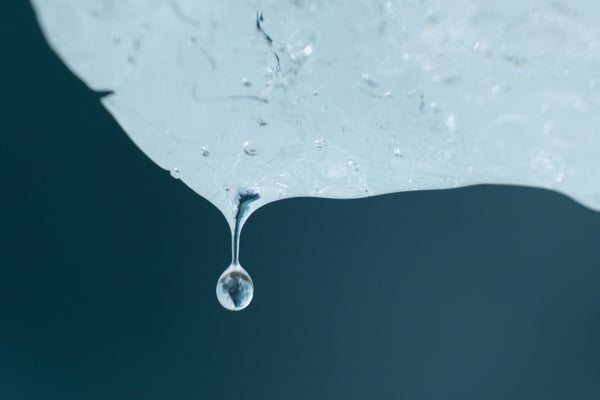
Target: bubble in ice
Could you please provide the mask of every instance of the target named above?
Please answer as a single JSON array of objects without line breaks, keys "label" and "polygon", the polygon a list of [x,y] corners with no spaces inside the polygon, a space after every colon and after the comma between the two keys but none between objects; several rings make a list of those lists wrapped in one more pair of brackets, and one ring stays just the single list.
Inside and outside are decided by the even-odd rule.
[{"label": "bubble in ice", "polygon": [[[500,3],[483,0],[390,0],[385,7],[373,7],[371,0],[293,2],[274,0],[260,1],[260,11],[254,3],[225,0],[206,4],[186,0],[102,2],[103,13],[97,13],[98,0],[31,0],[47,40],[67,66],[93,90],[111,92],[100,100],[137,145],[157,163],[211,202],[224,214],[233,232],[240,189],[252,186],[261,196],[248,207],[248,215],[269,202],[292,197],[354,198],[409,190],[449,188],[484,183],[540,187],[563,192],[591,208],[600,209],[600,101],[595,82],[599,82],[600,2],[559,0],[507,0]],[[390,151],[400,144],[411,162],[390,162]],[[129,37],[144,43],[135,52],[135,63],[127,62]],[[208,142],[213,152],[209,160],[198,156]],[[322,151],[314,136],[317,131],[328,151]],[[121,44],[112,43],[109,32],[118,32]],[[190,30],[198,31],[193,47],[189,43]],[[360,160],[360,174],[347,160]],[[552,167],[548,168],[538,155],[545,154]],[[551,115],[552,129],[543,129]],[[269,125],[257,125],[259,115]],[[249,144],[248,134],[261,145]]]},{"label": "bubble in ice", "polygon": [[222,274],[217,281],[216,292],[217,298],[222,306],[227,309],[233,311],[238,311],[247,307],[252,300],[254,291],[254,285],[248,273],[238,264],[231,264]]}]

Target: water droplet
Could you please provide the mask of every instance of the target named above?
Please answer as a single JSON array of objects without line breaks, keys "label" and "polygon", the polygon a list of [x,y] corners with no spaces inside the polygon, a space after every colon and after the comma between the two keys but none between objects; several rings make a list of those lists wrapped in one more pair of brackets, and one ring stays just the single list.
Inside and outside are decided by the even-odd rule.
[{"label": "water droplet", "polygon": [[446,119],[445,124],[447,128],[450,132],[452,132],[456,131],[456,120],[454,114],[450,114]]},{"label": "water droplet", "polygon": [[397,147],[393,149],[394,156],[398,158],[403,158],[404,155],[399,147]]},{"label": "water droplet", "polygon": [[562,183],[565,177],[566,172],[565,170],[565,166],[563,165],[561,165],[558,170],[556,177],[556,182],[558,183]]},{"label": "water droplet", "polygon": [[313,47],[310,45],[306,45],[303,50],[303,54],[306,56],[310,56],[311,55],[313,51]]},{"label": "water droplet", "polygon": [[170,172],[171,176],[176,179],[179,179],[180,171],[178,168],[173,168]]},{"label": "water droplet", "polygon": [[201,146],[201,152],[202,156],[207,157],[210,155],[210,152],[207,147],[203,146],[202,148]]},{"label": "water droplet", "polygon": [[316,89],[315,88],[312,92],[313,96],[318,96],[318,90]]},{"label": "water droplet", "polygon": [[111,37],[114,44],[119,44],[121,40],[119,33],[115,31],[111,32]]},{"label": "water droplet", "polygon": [[258,154],[258,150],[257,150],[255,145],[253,141],[246,141],[244,144],[243,149],[246,155],[247,154],[249,156],[255,156]]},{"label": "water droplet", "polygon": [[266,126],[268,123],[264,120],[262,118],[258,118],[257,122],[259,126]]},{"label": "water droplet", "polygon": [[318,148],[322,148],[326,147],[327,143],[326,143],[325,139],[321,138],[315,140],[315,146]]},{"label": "water droplet", "polygon": [[246,87],[251,87],[252,85],[252,84],[248,79],[244,77],[242,80],[242,84]]},{"label": "water droplet", "polygon": [[247,307],[250,303],[253,297],[254,288],[252,280],[246,270],[238,264],[232,263],[221,275],[218,280],[216,288],[216,292],[217,298],[222,306],[228,310],[235,311],[239,311]]},{"label": "water droplet", "polygon": [[223,187],[226,192],[229,192],[231,190],[229,186],[227,185],[226,185]]},{"label": "water droplet", "polygon": [[360,164],[356,161],[352,159],[351,158],[348,162],[348,164],[354,171],[358,171],[360,168]]}]

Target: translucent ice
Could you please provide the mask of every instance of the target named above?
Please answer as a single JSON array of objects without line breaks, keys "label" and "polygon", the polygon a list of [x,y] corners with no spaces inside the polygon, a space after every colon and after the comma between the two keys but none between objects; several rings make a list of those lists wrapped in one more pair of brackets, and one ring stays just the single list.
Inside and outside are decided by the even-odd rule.
[{"label": "translucent ice", "polygon": [[548,188],[562,192],[593,208],[600,208],[600,3],[595,0],[510,0],[499,2],[483,0],[294,0],[222,0],[210,2],[193,0],[32,0],[47,40],[67,65],[93,89],[113,92],[101,100],[129,136],[149,157],[217,206],[233,226],[240,190],[250,189],[261,197],[250,206],[251,210],[273,200],[297,196],[351,198],[407,190],[448,188],[480,183],[516,184]]}]

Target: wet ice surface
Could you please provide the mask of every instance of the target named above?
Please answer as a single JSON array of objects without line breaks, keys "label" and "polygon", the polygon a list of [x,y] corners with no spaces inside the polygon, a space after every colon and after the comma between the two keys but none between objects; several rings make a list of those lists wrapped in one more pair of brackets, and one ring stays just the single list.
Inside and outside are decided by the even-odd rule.
[{"label": "wet ice surface", "polygon": [[448,188],[480,183],[516,184],[555,189],[593,208],[600,208],[600,7],[595,0],[519,1],[488,2],[483,0],[313,1],[233,1],[203,2],[188,0],[32,0],[43,30],[53,48],[70,68],[93,89],[114,92],[101,100],[125,131],[150,158],[218,207],[233,227],[239,192],[250,189],[260,195],[249,211],[274,200],[297,196],[351,198],[408,190]]}]

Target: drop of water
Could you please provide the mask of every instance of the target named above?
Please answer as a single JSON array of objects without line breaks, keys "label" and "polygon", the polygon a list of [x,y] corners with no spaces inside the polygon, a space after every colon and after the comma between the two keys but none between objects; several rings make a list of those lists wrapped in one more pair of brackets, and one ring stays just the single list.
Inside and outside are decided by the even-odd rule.
[{"label": "drop of water", "polygon": [[249,156],[255,156],[258,154],[258,150],[257,150],[255,145],[254,142],[250,141],[246,141],[244,144],[243,148],[246,155],[247,154]]},{"label": "drop of water", "polygon": [[356,161],[352,159],[351,158],[348,162],[348,165],[355,171],[359,171],[360,169],[360,164]]},{"label": "drop of water", "polygon": [[201,149],[201,152],[202,156],[207,157],[210,155],[210,151],[208,150],[209,149],[203,146]]},{"label": "drop of water", "polygon": [[240,266],[239,259],[240,231],[247,212],[249,204],[256,200],[260,197],[259,194],[251,190],[238,192],[238,207],[235,219],[235,227],[233,231],[232,242],[232,261],[229,267],[222,273],[217,282],[216,291],[217,298],[222,306],[228,310],[235,311],[239,311],[247,307],[252,300],[253,296],[254,288],[252,280],[244,268]]},{"label": "drop of water", "polygon": [[318,148],[324,148],[326,146],[326,142],[325,139],[321,138],[315,140],[315,146]]},{"label": "drop of water", "polygon": [[403,156],[403,154],[400,148],[399,147],[395,147],[397,148],[394,148],[393,152],[395,157],[400,158],[404,157]]},{"label": "drop of water", "polygon": [[221,275],[218,280],[216,288],[216,292],[217,298],[222,306],[228,310],[235,311],[239,311],[247,307],[252,301],[254,289],[253,283],[249,275],[242,266],[233,262]]},{"label": "drop of water", "polygon": [[180,171],[178,168],[173,168],[170,172],[171,176],[176,179],[179,179]]},{"label": "drop of water", "polygon": [[456,120],[454,114],[450,114],[446,119],[445,124],[447,128],[450,132],[452,132],[456,131]]}]

